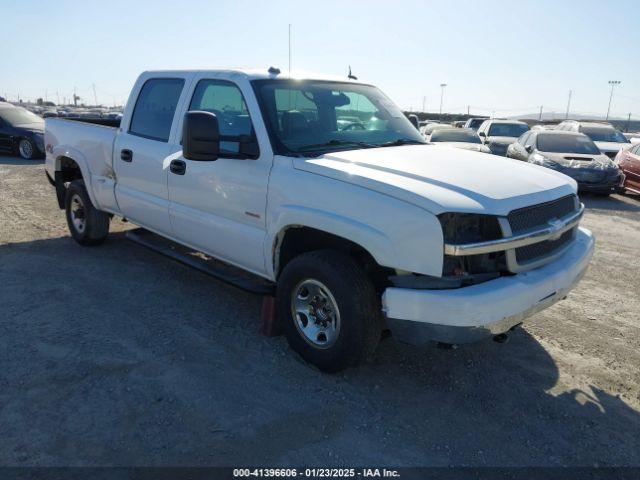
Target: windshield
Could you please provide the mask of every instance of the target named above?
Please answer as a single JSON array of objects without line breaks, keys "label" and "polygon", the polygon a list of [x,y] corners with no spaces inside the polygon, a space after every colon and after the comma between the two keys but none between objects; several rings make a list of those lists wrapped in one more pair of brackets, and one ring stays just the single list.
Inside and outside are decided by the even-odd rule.
[{"label": "windshield", "polygon": [[371,86],[338,82],[284,80],[258,80],[253,83],[269,132],[275,152],[279,154],[318,155],[331,151],[367,148],[389,145],[399,145],[409,143],[424,144],[425,140],[395,104],[376,88]]},{"label": "windshield", "polygon": [[525,124],[511,123],[493,123],[489,129],[488,136],[511,137],[519,137],[525,132],[529,130],[529,126]]},{"label": "windshield", "polygon": [[540,151],[552,153],[564,153],[585,154],[596,155],[601,152],[589,137],[581,135],[559,134],[539,134],[537,138],[537,147]]},{"label": "windshield", "polygon": [[604,142],[625,143],[629,143],[629,140],[620,132],[612,128],[584,127],[580,127],[580,131],[587,135],[594,141]]},{"label": "windshield", "polygon": [[43,119],[27,110],[20,107],[16,107],[14,108],[4,108],[0,109],[0,116],[4,121],[13,126],[28,124],[38,123],[42,123],[45,121]]},{"label": "windshield", "polygon": [[480,137],[473,131],[457,129],[448,129],[442,130],[436,130],[431,134],[430,141],[433,142],[456,142],[477,143],[481,143]]}]

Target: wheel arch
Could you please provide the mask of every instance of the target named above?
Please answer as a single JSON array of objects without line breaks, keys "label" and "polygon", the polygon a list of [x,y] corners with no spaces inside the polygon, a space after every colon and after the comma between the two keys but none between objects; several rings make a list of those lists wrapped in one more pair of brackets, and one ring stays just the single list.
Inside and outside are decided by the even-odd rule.
[{"label": "wheel arch", "polygon": [[54,181],[59,208],[64,209],[64,197],[66,194],[66,184],[74,180],[80,179],[84,181],[86,189],[92,203],[96,206],[96,203],[91,186],[91,178],[85,157],[79,152],[68,149],[58,149],[53,150]]},{"label": "wheel arch", "polygon": [[[278,278],[282,271],[291,260],[301,254],[313,251],[327,249],[341,251],[353,258],[373,279],[376,286],[381,287],[386,285],[387,277],[395,271],[381,264],[380,245],[386,243],[382,236],[368,234],[369,242],[362,242],[363,235],[345,236],[345,232],[337,229],[317,227],[302,223],[291,223],[280,228],[270,243],[270,251],[268,257],[272,261],[269,266],[272,270],[274,279]],[[377,243],[373,239],[378,236]]]}]

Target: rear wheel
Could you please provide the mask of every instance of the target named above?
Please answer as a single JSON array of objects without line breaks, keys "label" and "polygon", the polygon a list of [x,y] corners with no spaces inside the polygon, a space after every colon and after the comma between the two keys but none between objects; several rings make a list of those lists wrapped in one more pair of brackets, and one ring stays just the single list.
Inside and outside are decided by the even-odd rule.
[{"label": "rear wheel", "polygon": [[33,141],[27,138],[24,138],[19,141],[17,150],[21,158],[29,160],[34,158],[36,153],[36,149],[35,145]]},{"label": "rear wheel", "polygon": [[66,216],[69,229],[72,236],[78,243],[85,246],[89,246],[101,244],[106,238],[109,232],[109,224],[110,218],[107,213],[97,210],[92,204],[85,187],[83,180],[74,180],[69,186],[66,191],[65,204]]},{"label": "rear wheel", "polygon": [[278,282],[277,293],[277,310],[281,324],[291,347],[306,360],[326,372],[335,372],[360,363],[373,353],[381,337],[382,323],[379,300],[371,281],[357,263],[349,256],[338,251],[322,250],[300,255],[286,265]]}]

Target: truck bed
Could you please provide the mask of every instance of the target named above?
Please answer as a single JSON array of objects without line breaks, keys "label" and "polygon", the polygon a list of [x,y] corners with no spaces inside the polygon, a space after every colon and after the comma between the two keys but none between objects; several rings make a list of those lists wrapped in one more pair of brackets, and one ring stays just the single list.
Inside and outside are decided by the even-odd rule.
[{"label": "truck bed", "polygon": [[119,128],[121,121],[120,119],[93,118],[69,117],[64,117],[61,119],[68,120],[82,123],[86,123],[98,125],[115,128]]},{"label": "truck bed", "polygon": [[[97,207],[110,211],[117,208],[114,191],[114,184],[112,172],[113,150],[117,132],[115,121],[119,125],[119,120],[97,119],[66,119],[53,117],[45,119],[46,168],[51,178],[55,176],[56,166],[61,157],[68,156],[79,161],[86,169],[83,174],[87,189],[93,196],[92,200]],[[102,124],[110,121],[111,125]]]}]

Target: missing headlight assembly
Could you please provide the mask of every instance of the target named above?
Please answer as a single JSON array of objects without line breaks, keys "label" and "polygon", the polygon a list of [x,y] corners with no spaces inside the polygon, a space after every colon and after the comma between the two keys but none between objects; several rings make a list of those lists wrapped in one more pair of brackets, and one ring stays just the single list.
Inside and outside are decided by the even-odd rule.
[{"label": "missing headlight assembly", "polygon": [[[427,289],[444,289],[459,288],[485,282],[499,277],[504,274],[508,274],[505,251],[459,256],[444,254],[442,277],[436,277],[425,275],[402,275],[390,277],[390,281],[397,287],[404,288]],[[441,222],[445,244],[462,244],[475,243],[500,239],[503,235],[497,216],[476,214],[456,213],[445,213],[438,217]]]}]

